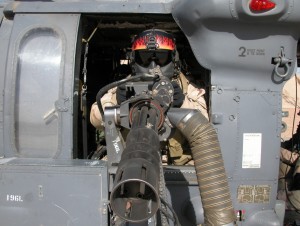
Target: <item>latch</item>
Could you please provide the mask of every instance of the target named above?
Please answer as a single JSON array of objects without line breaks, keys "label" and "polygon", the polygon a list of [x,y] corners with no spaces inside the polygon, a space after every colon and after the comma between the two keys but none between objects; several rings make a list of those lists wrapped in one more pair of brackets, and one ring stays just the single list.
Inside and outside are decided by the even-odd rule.
[{"label": "latch", "polygon": [[70,101],[69,97],[65,97],[56,101],[55,100],[54,106],[53,108],[44,114],[43,118],[46,124],[48,124],[52,122],[53,120],[58,118],[58,112],[67,112],[69,110],[69,106],[68,102]]},{"label": "latch", "polygon": [[55,102],[55,107],[56,111],[61,112],[67,112],[69,108],[68,104],[69,100],[69,97],[65,97],[56,101]]},{"label": "latch", "polygon": [[12,20],[15,14],[15,12],[14,11],[17,5],[15,4],[17,3],[12,2],[10,3],[8,3],[3,10],[3,13],[6,18]]}]

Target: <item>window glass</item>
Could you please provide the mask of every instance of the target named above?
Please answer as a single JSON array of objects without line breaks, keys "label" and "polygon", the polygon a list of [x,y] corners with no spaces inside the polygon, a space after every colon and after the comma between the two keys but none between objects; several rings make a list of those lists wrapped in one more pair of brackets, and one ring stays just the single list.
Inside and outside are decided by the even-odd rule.
[{"label": "window glass", "polygon": [[18,56],[17,70],[16,89],[15,116],[15,138],[17,150],[20,156],[27,157],[53,157],[58,149],[58,118],[55,109],[55,103],[59,97],[59,85],[61,70],[62,43],[61,39],[56,32],[51,29],[43,29],[34,29],[27,33],[21,41]]}]

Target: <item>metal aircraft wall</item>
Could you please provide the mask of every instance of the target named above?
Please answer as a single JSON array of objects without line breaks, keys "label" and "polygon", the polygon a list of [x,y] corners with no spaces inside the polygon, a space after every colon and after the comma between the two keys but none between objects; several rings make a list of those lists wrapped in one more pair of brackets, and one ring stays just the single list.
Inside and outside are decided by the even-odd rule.
[{"label": "metal aircraft wall", "polygon": [[[0,193],[0,210],[1,221],[11,225],[39,225],[43,223],[53,225],[49,222],[36,222],[34,218],[28,219],[28,214],[35,215],[41,214],[47,220],[47,212],[60,211],[55,219],[50,219],[53,223],[70,222],[74,225],[105,225],[107,220],[105,207],[107,198],[105,165],[91,161],[81,162],[72,159],[72,150],[73,118],[72,111],[74,74],[78,73],[78,67],[75,63],[78,27],[81,13],[120,13],[171,14],[188,39],[195,55],[200,64],[211,71],[211,119],[218,133],[235,209],[245,213],[245,221],[238,222],[239,225],[278,225],[278,220],[274,212],[276,198],[281,126],[281,90],[284,83],[294,72],[296,60],[296,47],[300,32],[300,2],[296,0],[273,0],[277,5],[275,10],[256,15],[248,9],[248,0],[191,0],[187,1],[167,0],[129,1],[125,0],[101,1],[58,1],[0,1],[0,88],[1,92],[0,103],[0,160],[2,186]],[[57,144],[57,149],[52,153],[47,152],[37,155],[38,151],[26,150],[18,151],[15,144],[15,125],[14,104],[16,96],[16,75],[20,66],[16,54],[28,40],[25,38],[36,32],[43,32],[55,38],[59,36],[61,42],[59,51],[63,52],[59,69],[62,75],[57,91],[58,98],[55,102],[54,109],[58,118],[56,134],[57,140],[50,134],[48,138],[52,142],[43,141],[45,146],[51,146],[53,142]],[[272,59],[283,54],[293,62],[288,65],[288,74],[283,78],[277,76]],[[16,217],[16,211],[21,210],[25,204],[38,209],[32,212],[20,211],[21,217]],[[84,196],[82,189],[88,193],[91,187],[101,187],[103,192],[92,191],[93,197]],[[78,184],[78,174],[83,186],[75,189],[73,184]],[[61,207],[62,203],[68,203],[68,214]],[[89,210],[89,205],[84,203],[91,203],[100,209]],[[46,93],[42,97],[44,102],[50,101]],[[67,218],[71,216],[87,216],[79,219]],[[27,130],[29,137],[38,134]],[[34,87],[34,83],[28,82],[28,89]],[[30,138],[22,137],[24,142],[30,142]],[[59,184],[53,185],[58,182],[65,187],[60,191]],[[24,174],[24,166],[28,167],[28,172]],[[65,178],[61,172],[68,172]],[[37,196],[31,191],[37,191]],[[87,211],[82,214],[82,208]],[[35,162],[34,157],[39,157]],[[47,188],[52,190],[47,193]]]},{"label": "metal aircraft wall", "polygon": [[[212,96],[211,101],[211,117],[219,136],[235,209],[245,211],[248,220],[252,221],[249,225],[269,225],[275,203],[277,190],[280,139],[281,131],[281,91],[285,80],[295,73],[294,69],[296,61],[297,41],[299,37],[299,17],[297,13],[300,8],[299,1],[274,1],[277,5],[277,9],[273,11],[257,14],[250,11],[247,0],[239,1],[229,0],[217,5],[217,1],[204,1],[200,4],[196,1],[186,1],[177,9],[184,8],[191,13],[187,14],[182,11],[176,9],[173,13],[175,19],[188,37],[198,61],[204,66],[211,69]],[[277,75],[272,59],[280,55],[282,48],[286,57],[293,60],[288,75],[283,78]]]}]

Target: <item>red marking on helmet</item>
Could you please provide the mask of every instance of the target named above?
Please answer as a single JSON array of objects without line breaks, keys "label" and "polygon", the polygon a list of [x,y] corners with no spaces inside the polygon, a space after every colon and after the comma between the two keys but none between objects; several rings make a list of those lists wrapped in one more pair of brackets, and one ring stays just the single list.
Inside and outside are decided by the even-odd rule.
[{"label": "red marking on helmet", "polygon": [[[156,42],[158,45],[158,49],[170,50],[174,50],[175,48],[175,41],[171,38],[161,35],[155,34]],[[136,38],[133,43],[132,48],[133,52],[135,50],[137,50],[147,49],[147,44],[149,40],[149,35],[147,35],[145,36]]]}]

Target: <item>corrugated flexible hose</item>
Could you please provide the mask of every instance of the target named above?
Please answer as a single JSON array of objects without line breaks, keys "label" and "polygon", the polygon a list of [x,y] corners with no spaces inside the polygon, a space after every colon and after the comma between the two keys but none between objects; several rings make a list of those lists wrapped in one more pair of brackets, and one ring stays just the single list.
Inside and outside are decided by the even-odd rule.
[{"label": "corrugated flexible hose", "polygon": [[228,183],[221,151],[217,135],[215,130],[212,125],[199,111],[184,109],[170,109],[168,116],[172,124],[176,126],[179,129],[189,142],[191,148],[195,166],[204,213],[205,225],[221,226],[226,225],[234,225],[235,216],[230,195]]}]

